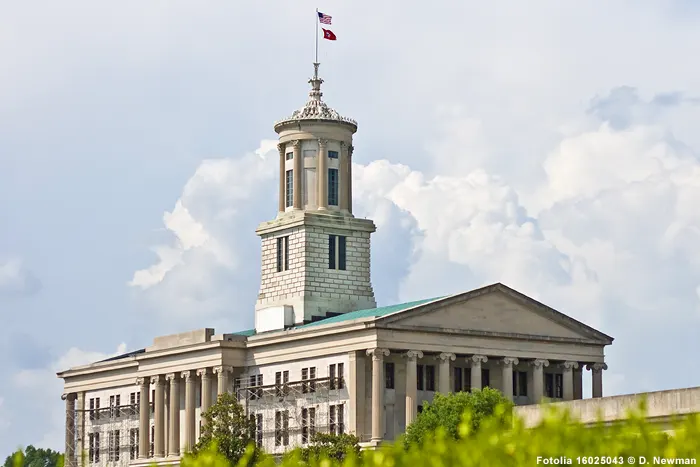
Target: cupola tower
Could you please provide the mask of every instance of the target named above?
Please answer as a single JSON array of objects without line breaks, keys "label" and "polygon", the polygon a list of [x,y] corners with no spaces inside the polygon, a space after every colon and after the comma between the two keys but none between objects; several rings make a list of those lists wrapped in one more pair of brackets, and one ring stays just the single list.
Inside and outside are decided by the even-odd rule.
[{"label": "cupola tower", "polygon": [[311,89],[307,103],[287,118],[276,123],[274,128],[279,137],[279,200],[278,213],[275,219],[261,224],[255,232],[262,238],[262,270],[260,291],[256,305],[256,328],[258,332],[288,327],[351,311],[376,307],[370,276],[370,235],[377,229],[371,220],[354,218],[352,211],[352,174],[353,136],[357,130],[357,123],[328,107],[322,99],[321,85],[323,81],[318,74],[319,63],[314,63],[314,75],[309,81]]}]

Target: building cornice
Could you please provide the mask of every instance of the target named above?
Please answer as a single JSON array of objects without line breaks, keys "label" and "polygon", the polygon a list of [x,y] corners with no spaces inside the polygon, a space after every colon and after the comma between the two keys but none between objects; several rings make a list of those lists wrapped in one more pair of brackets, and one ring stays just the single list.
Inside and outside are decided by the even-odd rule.
[{"label": "building cornice", "polygon": [[291,211],[283,214],[273,220],[264,222],[259,225],[256,230],[256,234],[260,236],[286,229],[290,229],[302,226],[317,226],[326,229],[335,229],[341,231],[345,230],[352,231],[361,231],[372,233],[376,231],[376,226],[372,220],[356,218],[336,211],[311,212],[305,211]]}]

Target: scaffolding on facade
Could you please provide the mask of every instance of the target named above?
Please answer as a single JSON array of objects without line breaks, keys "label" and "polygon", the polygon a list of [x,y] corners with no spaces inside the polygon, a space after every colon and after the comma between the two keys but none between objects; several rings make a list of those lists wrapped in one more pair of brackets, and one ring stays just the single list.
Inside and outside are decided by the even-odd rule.
[{"label": "scaffolding on facade", "polygon": [[254,426],[253,433],[257,443],[268,452],[279,452],[295,446],[302,445],[310,441],[314,433],[344,433],[346,421],[345,397],[341,393],[346,390],[344,378],[329,377],[306,379],[295,381],[279,382],[269,385],[258,385],[257,374],[247,377],[235,379],[234,390],[237,398],[244,408],[246,415]]},{"label": "scaffolding on facade", "polygon": [[[100,408],[74,409],[74,416],[75,423],[73,427],[67,426],[67,434],[73,441],[75,456],[75,466],[80,467],[107,466],[111,467],[126,466],[132,461],[138,458],[139,432],[139,404],[117,405],[113,403],[110,407]],[[151,434],[150,439],[151,445],[150,449],[153,450],[153,438]],[[84,433],[83,440],[80,439],[80,433]],[[150,404],[152,414],[154,404]]]}]

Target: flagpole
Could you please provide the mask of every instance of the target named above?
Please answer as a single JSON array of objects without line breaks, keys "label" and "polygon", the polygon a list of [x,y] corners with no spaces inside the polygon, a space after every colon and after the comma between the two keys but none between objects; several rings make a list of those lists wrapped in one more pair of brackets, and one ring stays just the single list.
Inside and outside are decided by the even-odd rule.
[{"label": "flagpole", "polygon": [[313,63],[318,63],[318,26],[319,22],[318,9],[316,9],[316,13],[315,20],[316,27],[315,48],[315,62]]}]

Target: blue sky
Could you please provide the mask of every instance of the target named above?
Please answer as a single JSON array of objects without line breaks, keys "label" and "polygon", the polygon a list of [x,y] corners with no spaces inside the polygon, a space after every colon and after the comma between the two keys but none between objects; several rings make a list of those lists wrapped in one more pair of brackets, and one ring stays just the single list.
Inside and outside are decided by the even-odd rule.
[{"label": "blue sky", "polygon": [[373,282],[380,305],[453,293],[499,280],[615,337],[605,378],[606,394],[700,385],[691,369],[700,347],[694,334],[700,319],[700,162],[699,158],[700,68],[694,59],[700,32],[700,11],[687,2],[499,2],[365,2],[242,2],[124,1],[107,5],[81,0],[33,5],[0,0],[0,313],[0,365],[0,454],[28,442],[61,449],[63,416],[56,370],[148,344],[153,336],[208,326],[228,332],[252,326],[258,277],[259,245],[254,226],[275,216],[277,198],[273,123],[304,104],[313,62],[314,8],[332,15],[338,42],[320,42],[325,99],[333,108],[359,121],[354,168],[357,214],[375,219]]}]

